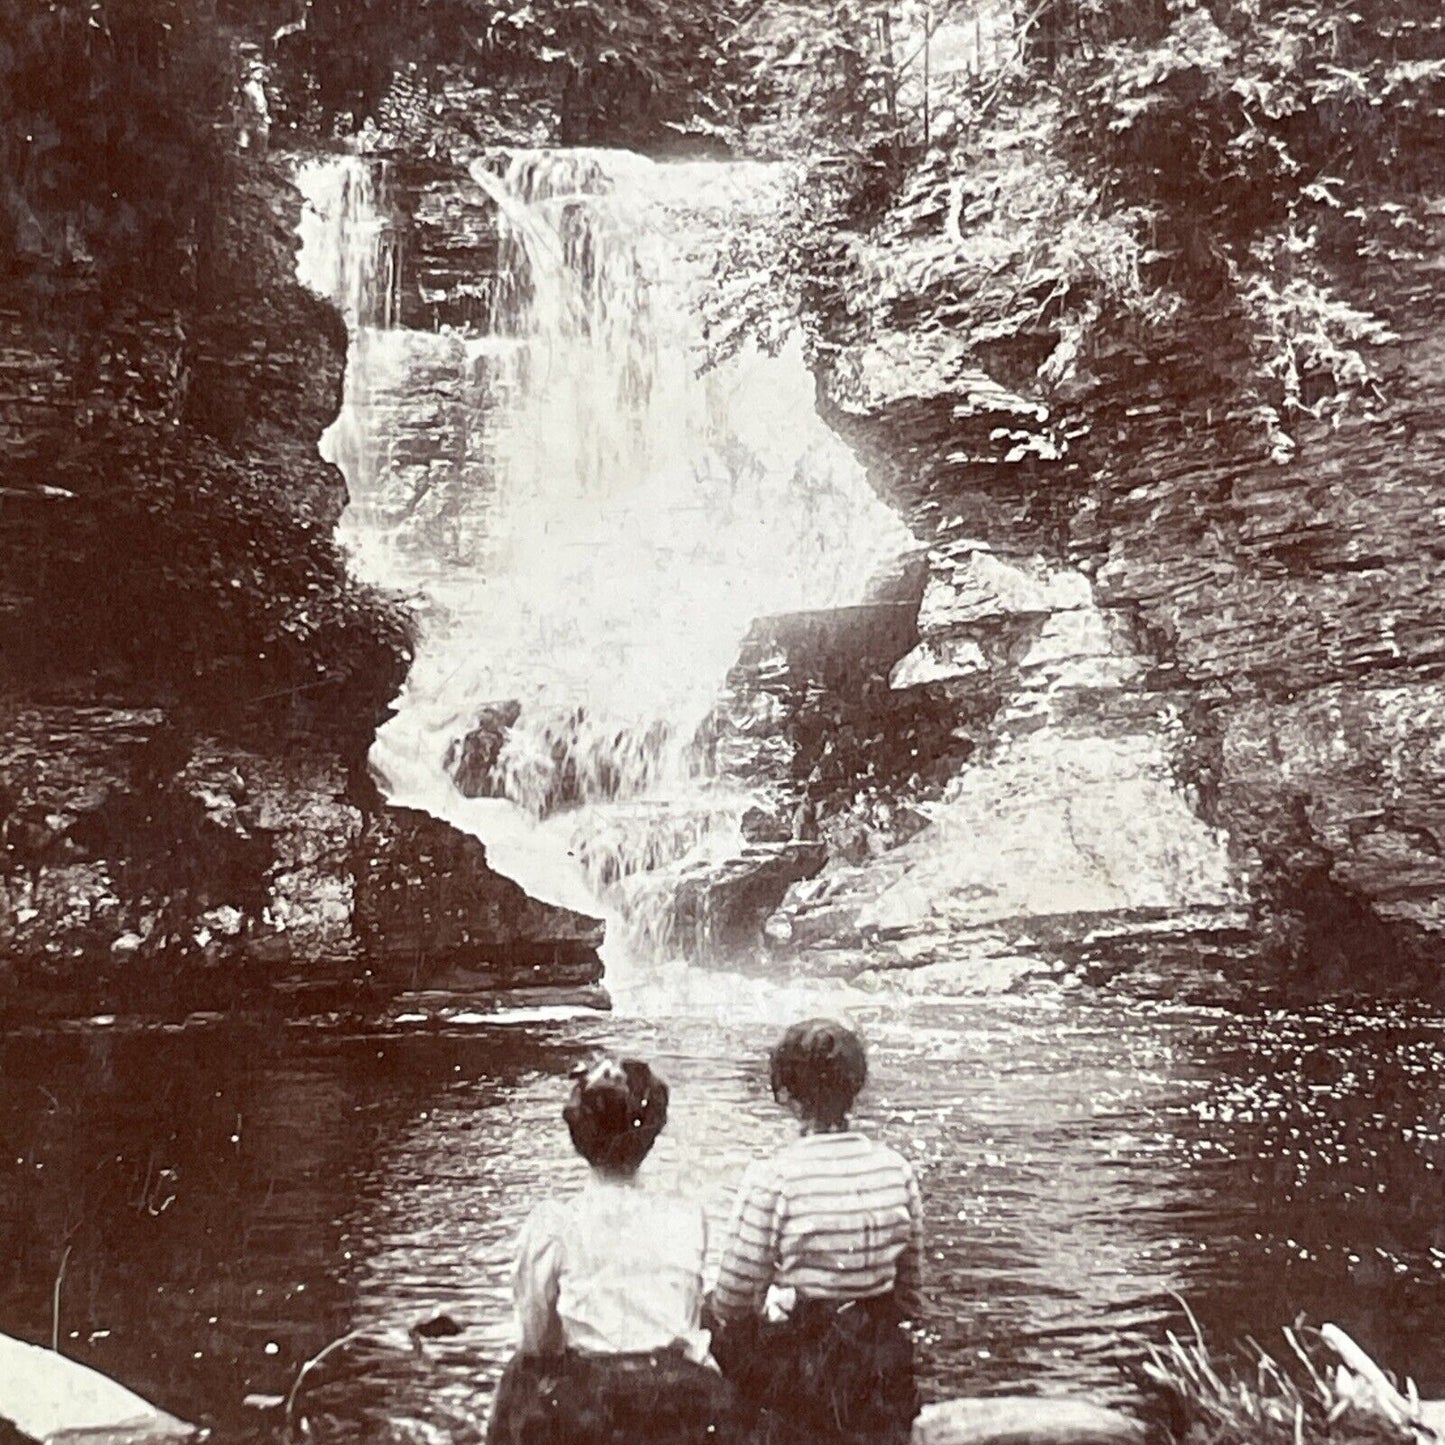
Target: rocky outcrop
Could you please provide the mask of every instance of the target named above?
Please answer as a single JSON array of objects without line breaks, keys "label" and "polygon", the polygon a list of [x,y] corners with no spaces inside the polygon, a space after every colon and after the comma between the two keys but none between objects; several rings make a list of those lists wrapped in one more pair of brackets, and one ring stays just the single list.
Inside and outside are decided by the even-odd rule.
[{"label": "rocky outcrop", "polygon": [[231,189],[202,254],[206,282],[187,297],[87,290],[83,279],[50,306],[0,309],[0,443],[7,461],[0,522],[0,1000],[30,1008],[222,1005],[263,986],[407,988],[457,966],[456,988],[592,984],[600,923],[534,904],[488,868],[480,846],[445,826],[387,815],[365,773],[365,751],[408,667],[410,622],[401,605],[352,581],[332,536],[347,498],[341,474],[318,455],[317,440],[338,412],[347,341],[339,316],[295,281],[298,197],[283,160],[237,157]]},{"label": "rocky outcrop", "polygon": [[[1304,420],[1283,452],[1262,433],[1239,316],[1205,309],[1151,334],[1101,327],[1069,383],[1054,386],[1049,361],[1061,343],[1051,318],[1021,295],[1018,334],[996,346],[937,331],[916,336],[901,302],[881,326],[838,317],[821,374],[829,417],[870,459],[876,480],[930,540],[916,647],[891,673],[893,689],[928,683],[994,691],[998,704],[929,829],[865,879],[838,870],[797,891],[785,910],[792,938],[875,939],[905,962],[941,967],[948,947],[975,949],[973,929],[1002,930],[993,957],[1012,957],[1014,937],[1055,929],[1054,960],[1071,955],[1102,925],[1132,937],[1127,920],[1176,918],[1216,956],[1255,952],[1329,987],[1439,987],[1445,872],[1440,846],[1442,704],[1437,393],[1445,370],[1439,278],[1445,231],[1436,202],[1415,245],[1339,272],[1342,295],[1372,309],[1395,334],[1366,348],[1383,382],[1381,403],[1332,426]],[[939,229],[887,253],[888,276],[908,271],[907,244],[924,251],[959,219],[938,216]],[[1011,646],[990,645],[1006,627]]]},{"label": "rocky outcrop", "polygon": [[529,989],[570,989],[577,996],[596,1003],[602,995],[588,989],[600,982],[602,971],[597,951],[603,940],[603,921],[531,899],[520,886],[491,872],[481,842],[418,811],[390,807],[372,819],[363,838],[356,887],[355,923],[364,958],[379,976],[402,988],[497,994]]},{"label": "rocky outcrop", "polygon": [[538,903],[488,867],[482,845],[447,825],[403,809],[360,806],[347,764],[321,740],[295,738],[285,752],[182,732],[162,709],[26,707],[3,713],[0,801],[4,806],[0,907],[5,946],[0,1001],[25,1009],[226,1006],[266,989],[311,1002],[434,988],[499,1000],[510,991],[559,990],[598,1004],[602,922]]},{"label": "rocky outcrop", "polygon": [[494,314],[503,273],[500,266],[494,204],[475,187],[460,181],[460,165],[441,160],[398,159],[386,165],[385,202],[389,211],[404,219],[400,232],[407,284],[400,291],[397,321],[401,326],[426,331],[445,325],[485,328]]},{"label": "rocky outcrop", "polygon": [[1146,410],[1129,423],[1122,447],[1097,460],[1091,504],[1075,526],[1073,545],[1095,571],[1100,594],[1131,613],[1160,663],[1158,686],[1190,700],[1196,715],[1190,764],[1203,807],[1229,829],[1252,860],[1277,941],[1342,985],[1367,962],[1403,984],[1438,982],[1445,870],[1439,843],[1445,762],[1437,745],[1445,710],[1437,521],[1445,446],[1435,413],[1445,364],[1440,259],[1445,253],[1445,223],[1437,216],[1418,251],[1365,267],[1349,281],[1386,317],[1397,339],[1375,349],[1385,398],[1374,414],[1302,432],[1298,452],[1288,464],[1261,464],[1226,418],[1190,407],[1170,423]]},{"label": "rocky outcrop", "polygon": [[1187,959],[1209,980],[1212,958],[1237,973],[1248,914],[1242,875],[1224,832],[1201,818],[1180,775],[1179,757],[1189,738],[1179,702],[1147,687],[1150,666],[1119,614],[1098,607],[1087,575],[1035,556],[1002,555],[981,538],[961,538],[936,545],[900,573],[887,600],[839,612],[763,620],[753,631],[713,725],[714,763],[722,774],[763,788],[774,801],[751,830],[824,841],[829,864],[792,887],[765,927],[770,944],[816,973],[850,975],[865,983],[929,993],[992,991],[1038,975],[1131,973],[1148,988],[1174,989]]},{"label": "rocky outcrop", "polygon": [[857,861],[893,845],[923,824],[909,803],[937,795],[971,752],[996,698],[984,687],[969,695],[946,677],[905,675],[911,655],[919,649],[918,612],[923,573],[909,565],[884,597],[858,606],[759,619],[749,634],[703,737],[714,774],[757,790],[762,804],[743,819],[744,834],[757,841],[824,839],[832,853]]}]

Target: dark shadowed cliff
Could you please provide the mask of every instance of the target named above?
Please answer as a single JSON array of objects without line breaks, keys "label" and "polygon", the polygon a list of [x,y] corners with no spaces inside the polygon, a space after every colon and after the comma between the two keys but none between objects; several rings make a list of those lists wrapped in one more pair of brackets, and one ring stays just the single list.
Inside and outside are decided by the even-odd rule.
[{"label": "dark shadowed cliff", "polygon": [[5,15],[0,327],[0,658],[0,981],[23,996],[59,984],[96,1003],[226,1000],[262,982],[427,984],[443,966],[466,965],[471,983],[487,986],[499,949],[523,940],[526,968],[508,956],[506,982],[545,982],[554,952],[568,983],[595,980],[599,922],[540,908],[485,867],[481,847],[438,824],[384,813],[364,768],[372,733],[406,674],[410,623],[404,605],[353,582],[333,536],[346,496],[341,474],[318,456],[317,441],[338,410],[348,341],[339,316],[294,277],[300,203],[286,155],[269,149],[254,45],[202,5],[112,5],[100,27],[82,4],[55,3]]}]

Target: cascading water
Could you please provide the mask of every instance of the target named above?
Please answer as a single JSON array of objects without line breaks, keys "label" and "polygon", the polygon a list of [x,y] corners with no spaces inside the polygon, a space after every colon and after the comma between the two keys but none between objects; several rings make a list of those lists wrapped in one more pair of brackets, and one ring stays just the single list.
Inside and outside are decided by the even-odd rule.
[{"label": "cascading water", "polygon": [[763,224],[782,194],[777,172],[753,164],[658,164],[624,152],[555,150],[473,163],[470,180],[494,205],[499,250],[486,329],[421,332],[395,327],[395,255],[375,169],[356,157],[309,163],[297,178],[312,211],[302,232],[301,278],[343,306],[353,336],[344,409],[323,443],[352,490],[344,531],[364,575],[419,599],[423,635],[407,686],[373,751],[373,764],[392,800],[424,809],[483,838],[493,865],[545,900],[610,915],[609,977],[615,985],[622,938],[633,957],[677,947],[666,921],[676,871],[737,854],[747,791],[712,774],[696,741],[755,617],[857,602],[869,575],[908,541],[904,527],[871,493],[859,463],[817,417],[812,379],[797,347],[775,357],[749,351],[705,372],[698,302],[710,259],[737,226]]}]

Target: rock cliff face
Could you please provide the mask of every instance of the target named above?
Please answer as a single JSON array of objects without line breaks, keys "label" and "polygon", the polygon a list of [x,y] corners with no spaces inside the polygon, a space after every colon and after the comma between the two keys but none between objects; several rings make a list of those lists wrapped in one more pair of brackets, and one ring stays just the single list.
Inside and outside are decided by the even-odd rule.
[{"label": "rock cliff face", "polygon": [[[1415,246],[1337,274],[1342,295],[1384,319],[1395,336],[1368,351],[1383,380],[1381,404],[1334,427],[1305,422],[1291,458],[1270,458],[1243,382],[1252,365],[1239,315],[1198,313],[1153,335],[1103,329],[1067,387],[1050,386],[1047,365],[1060,340],[1044,309],[1006,345],[970,347],[945,330],[914,331],[903,303],[879,326],[836,315],[820,378],[830,419],[869,457],[879,486],[903,508],[928,549],[915,649],[893,669],[893,694],[925,683],[994,697],[986,726],[927,830],[859,877],[835,868],[797,891],[787,911],[794,940],[876,937],[897,962],[945,969],[943,937],[987,956],[1088,960],[1105,934],[1128,956],[1142,925],[1235,968],[1250,954],[1329,987],[1439,988],[1445,896],[1441,570],[1441,267],[1445,238],[1439,203],[1424,203],[1427,229]],[[943,246],[943,217],[904,246]]]},{"label": "rock cliff face", "polygon": [[365,773],[365,751],[407,669],[409,622],[400,605],[352,582],[332,538],[346,498],[340,473],[319,458],[316,442],[339,408],[347,335],[334,311],[295,283],[295,231],[301,202],[282,161],[244,160],[193,304],[85,289],[47,306],[0,310],[0,440],[7,462],[0,517],[0,1002],[118,1007],[229,1001],[261,985],[453,986],[471,991],[596,983],[601,923],[536,904],[487,868],[481,847],[443,825],[383,810]]}]

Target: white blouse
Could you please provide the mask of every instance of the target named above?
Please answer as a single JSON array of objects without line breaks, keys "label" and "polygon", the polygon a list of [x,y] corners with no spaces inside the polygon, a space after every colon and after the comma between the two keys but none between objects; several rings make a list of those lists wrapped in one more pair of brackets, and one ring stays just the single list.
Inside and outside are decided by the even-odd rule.
[{"label": "white blouse", "polygon": [[696,1363],[709,1363],[710,1334],[699,1325],[707,1234],[701,1205],[650,1192],[635,1181],[595,1177],[572,1199],[540,1203],[526,1220],[518,1240],[513,1290],[522,1353],[553,1353],[565,1348],[593,1354],[647,1352],[677,1345]]}]

